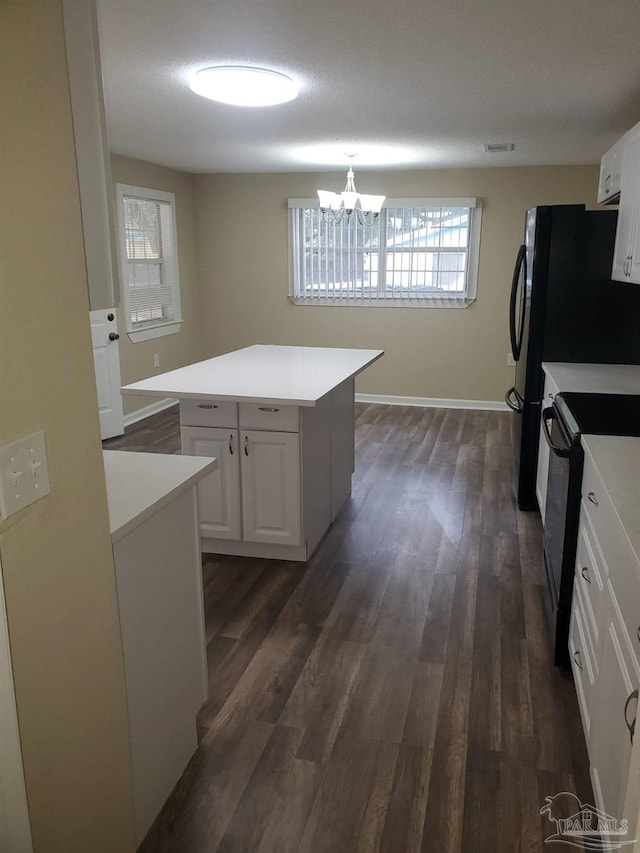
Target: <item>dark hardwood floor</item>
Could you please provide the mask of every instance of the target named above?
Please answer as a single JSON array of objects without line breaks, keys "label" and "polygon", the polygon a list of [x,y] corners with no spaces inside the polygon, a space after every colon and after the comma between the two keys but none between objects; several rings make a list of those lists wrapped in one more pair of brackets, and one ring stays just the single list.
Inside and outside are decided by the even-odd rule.
[{"label": "dark hardwood floor", "polygon": [[[357,461],[352,498],[308,565],[205,555],[203,572],[211,697],[199,716],[201,745],[140,849],[142,853],[427,853],[535,853],[556,828],[540,811],[546,796],[569,790],[592,802],[585,746],[571,676],[553,668],[544,586],[539,515],[517,512],[510,488],[511,451],[508,413],[357,405]],[[174,408],[132,427],[125,437],[104,443],[111,449],[179,452],[178,412]]]}]

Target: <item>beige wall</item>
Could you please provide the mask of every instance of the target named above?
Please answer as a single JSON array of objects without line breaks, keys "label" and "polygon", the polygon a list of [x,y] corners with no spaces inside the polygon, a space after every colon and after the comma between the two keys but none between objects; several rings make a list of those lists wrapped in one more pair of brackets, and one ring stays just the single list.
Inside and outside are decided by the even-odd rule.
[{"label": "beige wall", "polygon": [[379,192],[391,197],[478,197],[484,203],[477,302],[465,309],[335,308],[294,306],[288,299],[287,233],[287,198],[314,197],[317,186],[341,189],[345,174],[196,175],[196,215],[203,328],[204,357],[255,343],[384,348],[387,355],[358,379],[358,392],[438,398],[501,400],[514,375],[507,365],[508,341],[507,304],[515,254],[522,239],[525,210],[536,204],[579,203],[595,206],[598,168],[585,167],[488,168],[484,169],[356,173],[356,183],[361,192]]},{"label": "beige wall", "polygon": [[45,429],[53,493],[0,525],[0,545],[27,790],[36,853],[125,853],[134,847],[125,691],[88,319],[88,305],[60,5],[56,0],[0,4],[0,101],[2,105],[0,175],[0,444],[39,428]]},{"label": "beige wall", "polygon": [[[121,337],[120,343],[121,376],[123,385],[197,361],[202,358],[199,294],[196,277],[194,204],[193,176],[183,172],[112,154],[111,161],[112,175],[115,182],[175,193],[182,315],[184,320],[180,333],[133,344],[126,334],[126,324],[122,306],[118,311],[118,325]],[[125,414],[152,403],[149,398],[124,396],[123,401]],[[160,366],[155,369],[153,361],[154,353],[160,356]]]}]

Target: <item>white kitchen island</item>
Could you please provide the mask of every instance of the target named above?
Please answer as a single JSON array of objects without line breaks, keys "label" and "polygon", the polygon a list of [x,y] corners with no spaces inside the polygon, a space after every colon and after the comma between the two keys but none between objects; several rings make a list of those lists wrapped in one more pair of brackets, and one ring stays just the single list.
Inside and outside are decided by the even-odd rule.
[{"label": "white kitchen island", "polygon": [[202,550],[208,552],[300,561],[307,561],[351,492],[351,478],[354,468],[354,377],[385,354],[380,350],[255,345],[122,387],[123,394],[179,398],[182,453],[216,457],[220,465],[200,484],[199,499]]}]

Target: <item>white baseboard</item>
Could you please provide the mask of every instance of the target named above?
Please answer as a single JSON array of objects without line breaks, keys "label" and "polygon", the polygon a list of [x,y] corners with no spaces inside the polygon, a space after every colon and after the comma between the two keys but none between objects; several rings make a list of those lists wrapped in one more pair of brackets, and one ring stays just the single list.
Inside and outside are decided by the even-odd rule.
[{"label": "white baseboard", "polygon": [[125,428],[150,416],[158,413],[174,405],[178,404],[179,400],[176,398],[165,398],[134,411],[128,414],[124,417],[124,424]]},{"label": "white baseboard", "polygon": [[355,398],[357,402],[382,404],[387,405],[463,409],[498,411],[508,411],[508,406],[502,401],[471,400],[438,398],[412,397],[356,393]]}]

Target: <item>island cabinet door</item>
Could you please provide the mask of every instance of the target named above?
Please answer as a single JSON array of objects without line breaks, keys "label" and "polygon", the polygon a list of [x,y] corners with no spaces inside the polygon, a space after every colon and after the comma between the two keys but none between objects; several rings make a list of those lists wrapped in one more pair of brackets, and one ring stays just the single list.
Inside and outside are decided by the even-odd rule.
[{"label": "island cabinet door", "polygon": [[198,497],[200,528],[202,536],[221,539],[241,540],[240,473],[238,435],[238,430],[232,429],[201,427],[181,427],[182,453],[186,455],[214,457],[218,460],[218,467],[198,484]]},{"label": "island cabinet door", "polygon": [[249,542],[295,545],[301,545],[301,488],[299,435],[293,433],[240,430],[243,521],[244,541]]}]

